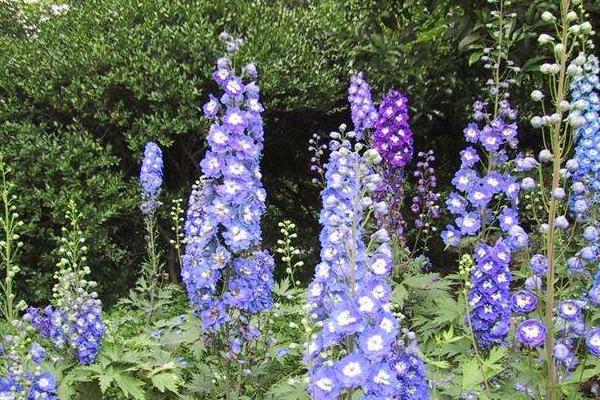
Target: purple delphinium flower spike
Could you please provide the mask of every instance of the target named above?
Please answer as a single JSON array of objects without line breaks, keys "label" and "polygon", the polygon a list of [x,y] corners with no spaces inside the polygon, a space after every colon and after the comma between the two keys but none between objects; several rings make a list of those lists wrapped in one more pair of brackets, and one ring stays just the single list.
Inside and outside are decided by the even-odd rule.
[{"label": "purple delphinium flower spike", "polygon": [[509,331],[511,314],[510,298],[510,284],[512,277],[509,268],[511,257],[510,249],[503,240],[499,239],[495,245],[480,244],[475,251],[476,266],[471,273],[473,286],[468,298],[470,310],[469,321],[475,335],[478,339],[481,347],[486,348],[498,344],[503,344]]},{"label": "purple delphinium flower spike", "polygon": [[[522,291],[511,297],[510,290],[511,275],[509,269],[511,254],[527,246],[529,237],[519,224],[518,201],[519,186],[515,177],[510,176],[513,164],[527,168],[531,162],[518,157],[511,162],[509,155],[517,146],[516,113],[507,101],[499,101],[497,114],[489,116],[485,102],[476,102],[473,106],[473,119],[478,122],[470,123],[464,131],[466,141],[475,145],[466,147],[461,153],[461,164],[452,181],[456,191],[451,193],[446,203],[449,212],[455,215],[454,224],[450,224],[442,234],[443,242],[450,247],[461,247],[461,239],[470,236],[477,236],[492,224],[498,224],[500,233],[492,239],[496,244],[480,243],[475,250],[476,265],[471,273],[472,287],[468,296],[470,308],[469,321],[481,347],[488,348],[493,345],[504,344],[509,331],[512,312],[525,313],[532,311],[537,304],[537,298]],[[475,144],[479,144],[482,150],[476,150]],[[498,201],[502,206],[496,207]]]},{"label": "purple delphinium flower spike", "polygon": [[409,122],[407,97],[398,91],[390,91],[379,107],[378,119],[375,125],[376,129],[371,139],[372,146],[378,151],[383,160],[378,169],[382,179],[375,195],[375,201],[386,201],[390,212],[378,220],[379,224],[385,227],[398,238],[403,238],[405,223],[402,213],[402,207],[404,199],[404,168],[411,160],[413,153],[413,137]]},{"label": "purple delphinium flower spike", "polygon": [[378,116],[377,111],[372,100],[371,89],[362,72],[352,75],[350,79],[350,85],[348,89],[348,100],[350,104],[351,116],[354,127],[354,131],[357,136],[357,139],[362,139],[364,129],[368,129],[373,128]]},{"label": "purple delphinium flower spike", "polygon": [[[403,398],[400,394],[407,388],[401,384],[401,379],[414,379],[414,374],[407,375],[408,371],[394,369],[393,361],[400,361],[395,349],[399,329],[397,321],[390,311],[391,291],[389,280],[392,268],[392,253],[387,232],[383,228],[372,235],[373,250],[368,251],[363,240],[363,218],[370,207],[376,212],[384,212],[386,207],[375,207],[369,196],[380,180],[367,161],[374,150],[369,150],[364,157],[354,150],[348,140],[343,137],[341,142],[332,140],[330,157],[326,174],[326,186],[322,193],[323,207],[319,220],[322,226],[321,240],[321,262],[316,266],[314,278],[308,289],[308,302],[311,319],[322,327],[306,350],[306,360],[310,363],[309,376],[309,391],[313,399],[337,399],[341,393],[355,393],[359,391],[367,398]],[[346,356],[330,358],[324,354],[337,354],[341,349]],[[421,361],[415,356],[416,361],[410,360],[411,365]],[[405,347],[399,346],[399,353]]]},{"label": "purple delphinium flower spike", "polygon": [[[266,208],[265,203],[266,194],[261,181],[260,165],[264,136],[259,88],[254,80],[257,76],[256,66],[250,65],[244,68],[242,77],[237,75],[227,57],[217,63],[214,79],[224,93],[219,97],[212,95],[204,109],[205,116],[213,121],[207,136],[208,148],[200,164],[203,175],[200,183],[194,186],[190,195],[185,224],[185,251],[183,259],[182,276],[191,305],[202,320],[204,331],[217,331],[225,325],[233,322],[233,313],[237,316],[236,332],[229,332],[239,337],[232,338],[230,355],[236,355],[241,339],[255,338],[257,330],[250,326],[247,316],[271,308],[274,260],[268,252],[258,250],[261,242],[261,220]],[[230,47],[234,50],[240,47],[238,43]]]},{"label": "purple delphinium flower spike", "polygon": [[152,142],[148,142],[145,146],[140,175],[140,182],[142,190],[142,200],[141,209],[144,214],[151,215],[160,204],[158,198],[163,180],[163,160],[162,151],[156,143]]}]

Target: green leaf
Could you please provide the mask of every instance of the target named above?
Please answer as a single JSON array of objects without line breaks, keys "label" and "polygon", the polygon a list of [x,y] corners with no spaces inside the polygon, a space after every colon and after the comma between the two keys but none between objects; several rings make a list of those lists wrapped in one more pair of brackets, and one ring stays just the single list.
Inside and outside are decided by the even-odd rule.
[{"label": "green leaf", "polygon": [[160,373],[152,376],[151,379],[152,383],[159,391],[163,393],[167,390],[177,394],[178,392],[178,387],[181,383],[179,378],[176,374],[168,372],[163,372],[165,373]]},{"label": "green leaf", "polygon": [[295,379],[294,382],[301,381],[297,383],[283,382],[276,385],[270,388],[270,390],[266,393],[265,400],[309,400],[310,398],[308,395],[306,388],[301,379]]},{"label": "green leaf", "polygon": [[483,55],[483,52],[479,51],[475,51],[477,52],[474,52],[470,55],[468,60],[469,66],[473,65],[474,64],[480,60]]},{"label": "green leaf", "polygon": [[473,358],[467,362],[462,364],[462,386],[464,390],[471,390],[476,389],[478,385],[482,383],[484,379],[478,361]]},{"label": "green leaf", "polygon": [[124,373],[119,373],[114,376],[114,380],[116,384],[126,396],[130,396],[136,399],[143,400],[146,398],[144,390],[141,389],[144,385],[144,382],[138,379],[132,377]]},{"label": "green leaf", "polygon": [[463,51],[470,45],[474,43],[478,40],[480,39],[480,38],[479,34],[473,33],[466,36],[459,42],[458,47],[459,51]]}]

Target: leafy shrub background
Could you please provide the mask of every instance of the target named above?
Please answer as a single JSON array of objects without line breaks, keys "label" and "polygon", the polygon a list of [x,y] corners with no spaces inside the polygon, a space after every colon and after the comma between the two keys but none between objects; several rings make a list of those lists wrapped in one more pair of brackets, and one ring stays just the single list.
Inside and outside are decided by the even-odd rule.
[{"label": "leafy shrub background", "polygon": [[[15,169],[14,180],[20,189],[23,219],[29,222],[23,261],[24,269],[21,291],[33,304],[49,296],[54,244],[67,201],[74,196],[85,216],[86,230],[93,233],[90,245],[93,276],[103,286],[99,290],[110,302],[126,291],[138,270],[143,248],[137,193],[137,173],[142,144],[151,138],[166,148],[166,203],[177,196],[186,199],[190,185],[198,176],[197,163],[203,151],[202,138],[208,126],[198,110],[212,87],[210,73],[221,49],[216,37],[223,29],[241,35],[247,40],[238,57],[252,56],[259,67],[265,104],[266,144],[263,171],[270,207],[265,226],[266,247],[274,247],[278,221],[284,217],[297,221],[303,248],[308,249],[307,260],[315,260],[318,191],[310,182],[306,142],[315,129],[327,130],[348,119],[345,93],[349,69],[365,70],[379,95],[396,86],[410,95],[418,149],[435,148],[440,155],[441,171],[451,174],[469,105],[482,85],[480,67],[468,67],[478,56],[479,31],[486,18],[485,1],[414,0],[400,1],[325,0],[257,1],[195,0],[191,1],[89,0],[68,2],[71,8],[66,14],[39,21],[44,5],[19,8],[17,2],[0,4],[0,48],[5,66],[0,72],[0,149]],[[530,59],[539,2],[518,1],[516,5],[523,28],[514,39],[520,45],[514,61],[524,66],[523,82],[541,60]],[[33,40],[15,21],[15,13],[21,12],[40,29]],[[525,89],[515,101],[527,115],[528,96]],[[178,276],[174,254],[169,253],[171,278]],[[532,137],[524,142],[535,148],[538,138]],[[592,6],[594,15],[598,27],[599,6]],[[163,224],[162,235],[170,235],[167,222]],[[163,222],[169,217],[164,207]]]}]

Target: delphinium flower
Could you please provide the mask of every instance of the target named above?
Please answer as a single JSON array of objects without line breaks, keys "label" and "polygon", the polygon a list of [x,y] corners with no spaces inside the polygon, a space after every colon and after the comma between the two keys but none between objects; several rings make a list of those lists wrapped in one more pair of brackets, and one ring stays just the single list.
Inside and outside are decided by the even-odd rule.
[{"label": "delphinium flower", "polygon": [[26,326],[20,321],[14,321],[14,326],[18,332],[13,335],[4,335],[0,357],[0,364],[5,375],[0,376],[0,399],[15,400],[19,399],[36,400],[40,399],[49,400],[58,400],[57,391],[58,384],[53,374],[44,368],[42,364],[46,358],[47,352],[42,346],[35,342],[30,344]]},{"label": "delphinium flower", "polygon": [[395,345],[390,363],[392,370],[396,373],[399,384],[399,389],[394,398],[405,400],[425,400],[429,399],[429,388],[426,376],[426,370],[425,365],[420,356],[417,342],[415,334],[403,328],[402,331],[402,336]]},{"label": "delphinium flower", "polygon": [[[576,201],[586,197],[596,200],[600,189],[600,80],[599,73],[600,69],[597,57],[593,55],[589,55],[582,66],[583,74],[576,76],[571,84],[571,101],[576,111],[572,114],[582,118],[582,125],[573,131],[576,142],[574,162],[577,162],[577,170],[572,174],[573,186],[574,190],[571,196],[571,210],[574,211]],[[587,189],[585,194],[583,188],[577,189],[583,183]]]},{"label": "delphinium flower", "polygon": [[189,300],[196,313],[201,317],[203,329],[207,332],[216,332],[226,324],[237,329],[230,332],[232,350],[236,350],[240,339],[249,340],[258,337],[258,330],[250,325],[247,316],[269,309],[272,305],[271,291],[273,283],[274,260],[268,252],[259,250],[261,239],[261,219],[265,209],[265,191],[262,184],[259,166],[263,148],[263,127],[261,114],[263,110],[256,81],[257,73],[254,63],[244,66],[241,76],[237,75],[230,58],[242,43],[225,33],[222,37],[225,41],[230,55],[219,59],[213,77],[224,93],[218,98],[212,95],[203,108],[205,116],[213,121],[207,136],[208,149],[200,165],[202,172],[201,182],[193,187],[189,202],[185,225],[185,253],[183,259],[182,277],[185,284]]},{"label": "delphinium flower", "polygon": [[372,137],[373,144],[383,159],[393,167],[404,167],[409,163],[412,158],[414,145],[413,142],[413,135],[409,125],[408,106],[408,100],[405,95],[397,91],[391,90],[383,100],[380,106],[377,120],[375,124],[376,129]]},{"label": "delphinium flower", "polygon": [[400,92],[391,90],[380,104],[378,118],[375,124],[375,131],[372,136],[371,141],[372,146],[379,152],[383,160],[378,169],[382,179],[375,195],[376,201],[386,201],[390,212],[379,218],[379,223],[389,231],[393,233],[396,238],[403,238],[405,225],[405,221],[402,215],[402,209],[404,198],[404,167],[412,160],[413,150],[413,135],[409,125],[408,106],[408,98]]},{"label": "delphinium flower", "polygon": [[158,199],[163,179],[163,162],[162,151],[156,143],[152,142],[148,142],[145,146],[140,175],[140,184],[142,191],[142,199],[141,210],[146,215],[152,214],[160,204]]},{"label": "delphinium flower", "polygon": [[49,339],[57,349],[61,349],[67,346],[73,351],[79,363],[83,365],[88,365],[94,362],[101,348],[101,342],[106,330],[102,315],[102,305],[94,290],[96,283],[86,278],[90,272],[89,266],[85,265],[87,248],[84,244],[85,239],[81,234],[78,222],[81,217],[72,202],[71,209],[66,215],[70,222],[70,229],[63,228],[64,235],[59,252],[61,258],[57,265],[57,270],[54,276],[57,281],[53,289],[53,304],[42,309],[30,307],[24,317],[42,336]]},{"label": "delphinium flower", "polygon": [[158,145],[153,142],[148,142],[145,146],[140,173],[140,184],[142,191],[142,197],[141,210],[144,216],[146,250],[147,256],[142,265],[142,270],[137,280],[135,288],[131,290],[127,302],[144,311],[147,326],[151,323],[153,319],[166,305],[163,299],[170,297],[161,293],[166,293],[165,288],[160,286],[164,277],[161,255],[157,245],[156,211],[161,204],[159,197],[163,180],[163,159],[162,152]]},{"label": "delphinium flower", "polygon": [[448,247],[460,247],[464,237],[491,236],[495,242],[482,242],[477,245],[474,256],[476,264],[471,273],[472,286],[468,295],[469,303],[469,324],[481,348],[505,344],[512,316],[510,286],[512,278],[509,268],[512,253],[527,246],[528,236],[519,224],[518,195],[520,188],[515,177],[511,175],[510,153],[516,145],[517,126],[514,121],[516,113],[505,100],[500,100],[495,115],[489,116],[485,103],[477,102],[473,105],[475,121],[487,121],[482,125],[471,122],[464,131],[467,142],[481,145],[482,151],[468,145],[461,153],[461,165],[452,182],[455,188],[446,201],[448,211],[455,216],[455,223],[448,226],[442,234],[442,238]]},{"label": "delphinium flower", "polygon": [[[321,262],[316,266],[314,278],[308,289],[308,301],[310,316],[320,329],[306,349],[306,358],[310,365],[309,390],[313,399],[337,399],[341,394],[362,392],[365,398],[411,398],[398,396],[403,389],[398,377],[405,377],[410,368],[395,370],[392,361],[404,361],[412,366],[415,361],[408,357],[400,359],[404,354],[395,356],[394,349],[398,334],[398,322],[390,311],[391,291],[389,280],[393,261],[387,232],[382,228],[371,235],[368,247],[363,241],[364,216],[369,209],[379,214],[388,211],[383,203],[374,203],[370,195],[377,187],[381,179],[372,169],[371,164],[382,160],[374,149],[365,152],[364,157],[358,153],[363,148],[360,143],[353,147],[341,126],[341,133],[332,134],[331,153],[326,174],[326,187],[322,193],[323,207],[320,217],[321,229]],[[410,369],[412,378],[415,370]]]},{"label": "delphinium flower", "polygon": [[[477,101],[473,107],[474,119],[488,121],[482,126],[476,123],[470,123],[464,131],[467,142],[481,145],[483,151],[469,145],[461,152],[461,164],[452,181],[455,190],[449,196],[446,202],[448,211],[455,216],[454,224],[450,224],[442,234],[442,238],[447,246],[458,247],[462,237],[475,236],[486,230],[496,222],[507,238],[507,244],[515,251],[525,246],[527,236],[519,224],[518,213],[518,194],[521,189],[515,177],[511,175],[509,153],[516,145],[517,126],[514,120],[516,113],[507,101],[499,101],[499,106],[496,115],[488,116],[486,104]],[[499,209],[498,205],[506,205]]]},{"label": "delphinium flower", "polygon": [[[442,233],[442,238],[446,246],[460,249],[464,252],[474,250],[475,265],[470,271],[470,282],[465,283],[469,288],[467,298],[468,312],[467,321],[474,338],[475,352],[479,346],[484,349],[497,345],[506,345],[515,305],[517,313],[526,314],[535,302],[533,293],[518,292],[511,296],[510,288],[512,275],[509,269],[514,253],[526,248],[529,242],[528,234],[520,224],[519,195],[523,189],[515,172],[525,172],[536,166],[536,160],[516,153],[518,142],[517,112],[510,104],[510,88],[516,81],[509,76],[520,71],[508,57],[507,36],[511,34],[515,14],[506,12],[505,1],[490,1],[498,8],[490,14],[491,21],[486,25],[494,41],[493,45],[484,47],[481,59],[485,68],[492,71],[492,77],[486,81],[487,90],[481,98],[473,104],[472,122],[467,125],[463,132],[467,145],[460,153],[460,166],[452,180],[454,188],[446,203],[448,211],[454,215],[454,220]],[[484,385],[489,390],[487,380]]]},{"label": "delphinium flower", "polygon": [[435,156],[432,149],[427,152],[419,152],[417,155],[418,159],[416,164],[416,168],[413,173],[413,177],[417,178],[416,193],[412,199],[411,211],[416,215],[415,222],[415,226],[418,232],[416,240],[415,247],[419,247],[419,240],[422,232],[424,234],[422,247],[426,249],[430,234],[437,231],[436,226],[432,225],[433,220],[440,218],[441,214],[440,207],[438,203],[441,196],[439,192],[436,192],[437,184],[437,178],[433,164],[435,161]]},{"label": "delphinium flower", "polygon": [[364,129],[368,129],[373,128],[378,116],[377,111],[373,103],[370,86],[364,77],[364,73],[360,72],[351,76],[350,81],[351,83],[348,89],[348,100],[350,104],[351,116],[354,127],[354,131],[358,139],[362,139]]},{"label": "delphinium flower", "polygon": [[503,239],[499,239],[493,246],[482,243],[475,251],[476,264],[471,273],[473,287],[469,294],[468,299],[470,311],[469,323],[482,348],[487,348],[494,344],[503,344],[510,328],[511,308],[509,301],[510,297],[510,283],[512,278],[509,268],[511,257],[510,249]]}]

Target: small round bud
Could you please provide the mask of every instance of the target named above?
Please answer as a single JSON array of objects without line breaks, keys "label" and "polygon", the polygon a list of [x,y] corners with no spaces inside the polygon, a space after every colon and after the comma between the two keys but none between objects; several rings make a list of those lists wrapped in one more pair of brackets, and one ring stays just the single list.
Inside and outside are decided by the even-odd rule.
[{"label": "small round bud", "polygon": [[549,162],[553,159],[553,155],[552,154],[548,149],[545,149],[539,152],[538,158],[540,162],[545,163]]},{"label": "small round bud", "polygon": [[531,99],[535,101],[540,101],[544,98],[544,94],[539,90],[535,90],[531,92]]}]

